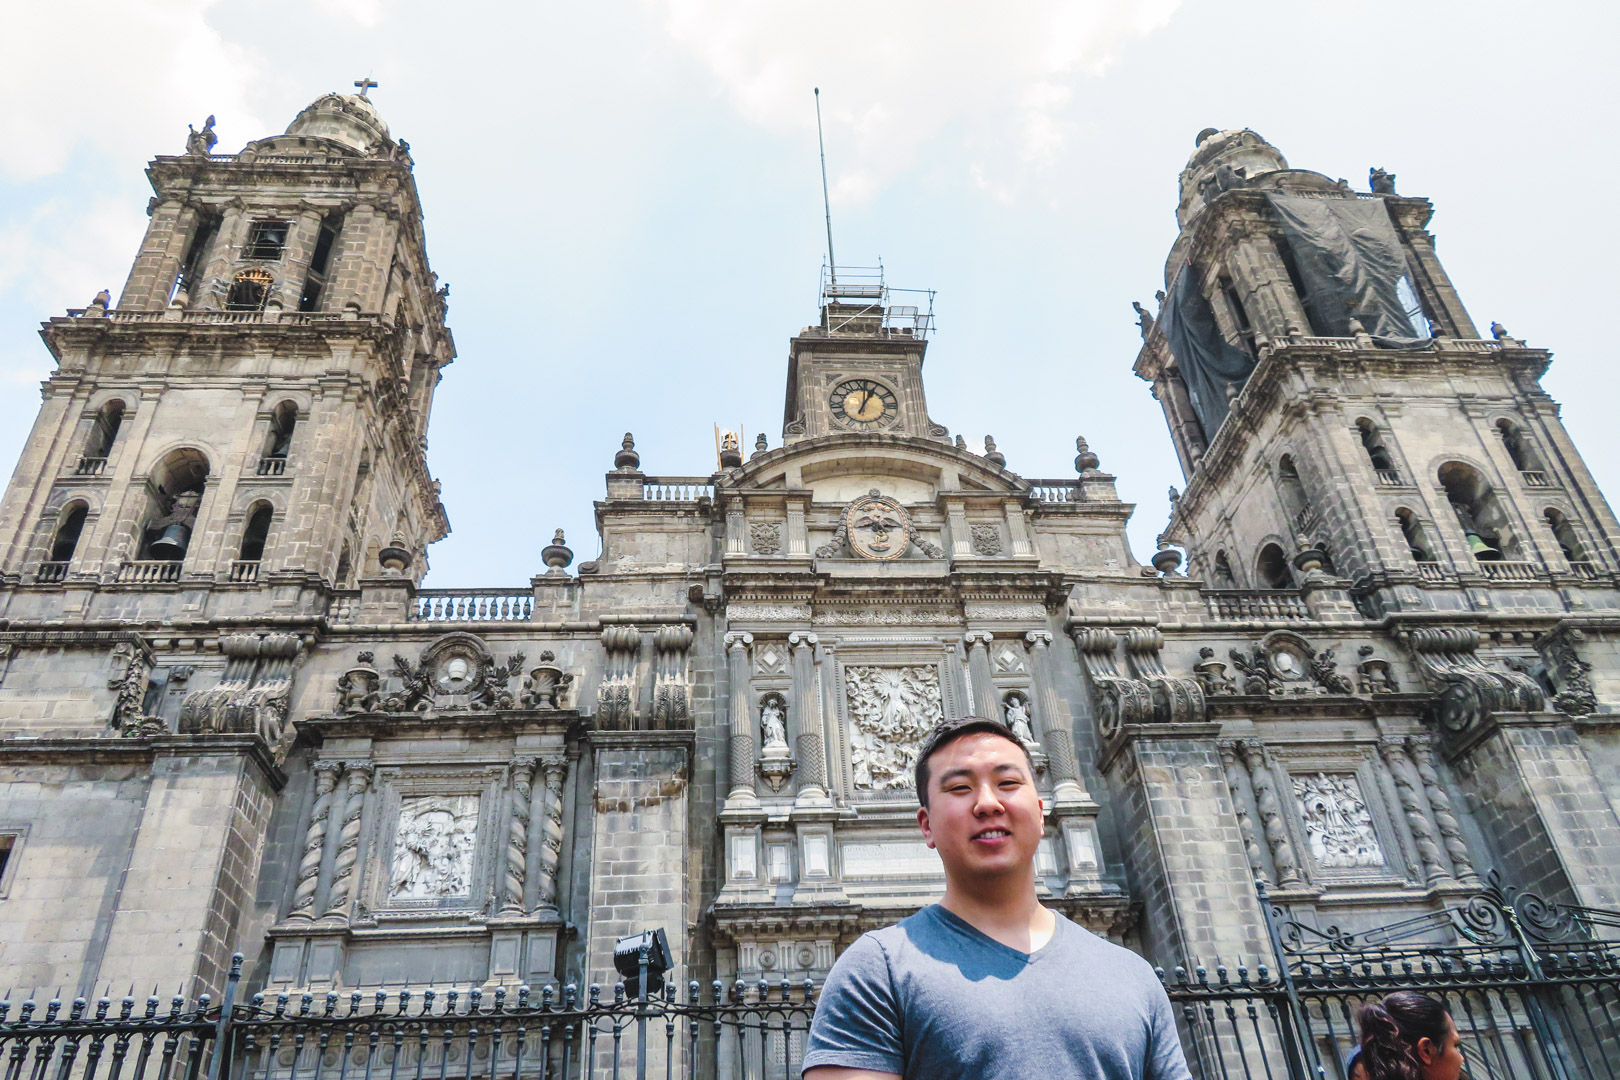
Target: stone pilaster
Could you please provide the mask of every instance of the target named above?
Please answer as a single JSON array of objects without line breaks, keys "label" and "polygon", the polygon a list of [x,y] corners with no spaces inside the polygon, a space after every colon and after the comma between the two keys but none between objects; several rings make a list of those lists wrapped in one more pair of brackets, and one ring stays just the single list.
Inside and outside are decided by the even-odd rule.
[{"label": "stone pilaster", "polygon": [[725,634],[724,645],[727,655],[730,693],[729,700],[730,751],[730,789],[725,802],[726,809],[756,807],[759,803],[755,787],[755,742],[753,728],[753,713],[750,690],[750,650],[754,637],[747,633],[733,632]]},{"label": "stone pilaster", "polygon": [[1235,740],[1224,739],[1217,742],[1217,749],[1226,779],[1239,832],[1254,880],[1270,886],[1271,882],[1265,866],[1264,856],[1247,805],[1247,797],[1252,790],[1246,764],[1239,760]]},{"label": "stone pilaster", "polygon": [[1404,739],[1393,737],[1380,739],[1379,748],[1395,785],[1400,806],[1419,855],[1426,880],[1431,886],[1451,884],[1450,874],[1444,863],[1433,829],[1426,815],[1421,796],[1415,786],[1409,771],[1413,766],[1405,754]]},{"label": "stone pilaster", "polygon": [[553,913],[557,912],[558,874],[563,837],[563,788],[567,770],[567,758],[549,755],[540,762],[544,782],[540,795],[540,813],[531,817],[529,834],[531,845],[538,844],[539,872],[536,891],[537,907],[540,912]]},{"label": "stone pilaster", "polygon": [[1438,829],[1457,880],[1466,885],[1479,885],[1480,878],[1473,865],[1460,825],[1453,812],[1450,799],[1440,782],[1433,760],[1431,749],[1426,739],[1418,737],[1409,737],[1405,747],[1416,768],[1430,812]]},{"label": "stone pilaster", "polygon": [[323,862],[334,791],[340,766],[336,761],[318,761],[313,766],[315,777],[315,795],[300,861],[293,900],[288,918],[310,922],[315,916],[314,905]]},{"label": "stone pilaster", "polygon": [[538,759],[526,756],[514,758],[510,766],[510,809],[504,855],[504,874],[501,915],[520,915],[526,913],[525,889],[532,810],[533,780]]},{"label": "stone pilaster", "polygon": [[345,789],[339,837],[333,863],[333,872],[324,919],[339,922],[348,921],[356,886],[363,811],[372,774],[372,764],[368,761],[345,762]]},{"label": "stone pilaster", "polygon": [[797,632],[789,635],[788,642],[792,652],[793,703],[791,717],[797,728],[797,747],[799,786],[795,806],[831,805],[827,789],[824,726],[821,713],[813,652],[820,639],[814,634]]},{"label": "stone pilaster", "polygon": [[1050,647],[1054,637],[1049,631],[1030,631],[1025,636],[1029,656],[1037,735],[1046,749],[1052,774],[1054,803],[1058,806],[1093,805],[1094,801],[1082,781],[1074,749],[1071,717],[1055,690]]},{"label": "stone pilaster", "polygon": [[994,637],[989,631],[975,630],[965,634],[963,640],[968,651],[969,673],[974,711],[976,715],[998,720],[1003,719],[1001,707],[995,688],[988,646]]},{"label": "stone pilaster", "polygon": [[1249,774],[1265,838],[1280,886],[1285,889],[1299,887],[1303,882],[1300,866],[1283,815],[1283,806],[1270,760],[1263,743],[1258,740],[1246,740],[1238,745]]}]

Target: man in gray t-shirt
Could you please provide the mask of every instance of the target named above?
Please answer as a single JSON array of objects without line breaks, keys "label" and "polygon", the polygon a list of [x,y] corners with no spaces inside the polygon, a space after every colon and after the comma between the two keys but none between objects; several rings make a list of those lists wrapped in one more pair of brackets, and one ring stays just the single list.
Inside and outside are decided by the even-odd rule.
[{"label": "man in gray t-shirt", "polygon": [[805,1080],[1034,1080],[1190,1080],[1169,1000],[1150,966],[1136,954],[1097,937],[1037,902],[1032,859],[1044,830],[1043,807],[1036,793],[1027,752],[1004,725],[978,717],[941,724],[919,751],[916,777],[923,837],[940,853],[948,882],[943,902],[857,940],[835,963],[818,1002],[803,1063]]}]

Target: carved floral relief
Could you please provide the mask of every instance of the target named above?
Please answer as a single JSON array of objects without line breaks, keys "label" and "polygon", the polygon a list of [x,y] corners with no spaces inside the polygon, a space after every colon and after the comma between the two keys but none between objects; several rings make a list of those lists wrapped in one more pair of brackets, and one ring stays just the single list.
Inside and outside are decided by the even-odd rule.
[{"label": "carved floral relief", "polygon": [[931,666],[851,666],[844,671],[851,728],[850,733],[851,759],[856,789],[872,791],[911,789],[916,752],[924,736],[944,719],[938,669]]},{"label": "carved floral relief", "polygon": [[401,803],[387,892],[388,900],[434,900],[469,897],[479,806],[477,795],[407,797]]}]

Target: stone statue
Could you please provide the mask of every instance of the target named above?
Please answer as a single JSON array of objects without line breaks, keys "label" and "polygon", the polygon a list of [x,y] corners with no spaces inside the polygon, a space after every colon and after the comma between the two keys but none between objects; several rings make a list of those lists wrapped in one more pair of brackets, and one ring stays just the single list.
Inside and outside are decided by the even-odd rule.
[{"label": "stone statue", "polygon": [[1369,187],[1371,192],[1381,194],[1396,194],[1395,184],[1396,175],[1374,166],[1369,171]]},{"label": "stone statue", "polygon": [[1028,749],[1033,749],[1038,745],[1034,736],[1027,702],[1020,695],[1009,696],[1005,703],[1005,722],[1019,741]]},{"label": "stone statue", "polygon": [[1161,289],[1155,291],[1155,299],[1160,308],[1162,308],[1167,298],[1167,293]]},{"label": "stone statue", "polygon": [[219,139],[213,130],[216,119],[211,114],[206,120],[203,129],[199,131],[193,128],[188,123],[188,132],[186,153],[190,156],[208,156]]},{"label": "stone statue", "polygon": [[1142,338],[1145,340],[1151,332],[1154,324],[1153,317],[1140,302],[1132,300],[1132,306],[1138,316],[1138,324]]},{"label": "stone statue", "polygon": [[784,712],[780,704],[774,699],[768,699],[761,708],[762,743],[766,749],[775,748],[787,749]]}]

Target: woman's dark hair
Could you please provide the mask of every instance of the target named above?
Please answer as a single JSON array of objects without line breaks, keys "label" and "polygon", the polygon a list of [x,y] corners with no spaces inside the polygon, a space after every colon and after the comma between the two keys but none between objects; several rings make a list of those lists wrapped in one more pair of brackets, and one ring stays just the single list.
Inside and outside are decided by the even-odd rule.
[{"label": "woman's dark hair", "polygon": [[1427,1037],[1437,1050],[1444,1049],[1449,1033],[1449,1013],[1442,1003],[1424,994],[1413,991],[1400,991],[1386,996],[1379,1002],[1369,1002],[1360,1008],[1357,1019],[1361,1034],[1361,1059],[1369,1080],[1423,1080],[1423,1064],[1417,1053],[1417,1043]]}]

